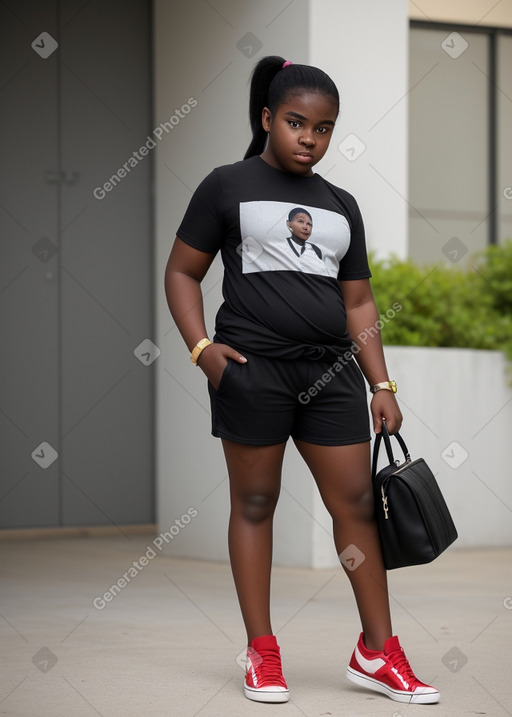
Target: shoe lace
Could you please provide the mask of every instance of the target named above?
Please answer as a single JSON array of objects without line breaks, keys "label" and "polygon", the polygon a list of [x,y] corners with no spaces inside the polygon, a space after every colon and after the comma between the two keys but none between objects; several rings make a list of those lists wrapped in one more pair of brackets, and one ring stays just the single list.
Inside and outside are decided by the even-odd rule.
[{"label": "shoe lace", "polygon": [[401,650],[392,652],[386,655],[387,657],[400,675],[409,682],[417,684],[419,682],[412,669],[412,668],[402,648]]},{"label": "shoe lace", "polygon": [[251,654],[252,658],[251,660],[258,677],[258,683],[262,686],[266,684],[280,685],[284,685],[284,680],[282,672],[282,664],[280,655],[278,651],[270,649],[262,649],[257,652],[254,650]]}]

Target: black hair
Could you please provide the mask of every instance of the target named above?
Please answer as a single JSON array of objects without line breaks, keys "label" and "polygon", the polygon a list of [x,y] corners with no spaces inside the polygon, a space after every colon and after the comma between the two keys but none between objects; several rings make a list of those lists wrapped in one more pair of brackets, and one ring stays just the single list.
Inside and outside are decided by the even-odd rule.
[{"label": "black hair", "polygon": [[309,217],[312,222],[313,220],[311,214],[306,210],[303,208],[299,207],[295,207],[295,208],[291,210],[288,216],[288,221],[293,221],[294,217],[301,213],[305,214]]},{"label": "black hair", "polygon": [[253,137],[245,155],[244,159],[261,154],[265,147],[267,135],[262,126],[262,109],[267,106],[273,115],[282,102],[286,100],[288,96],[301,90],[306,90],[331,96],[339,109],[339,93],[333,80],[322,70],[313,66],[298,64],[290,64],[283,68],[284,58],[277,56],[265,56],[254,67],[251,78],[249,116]]}]

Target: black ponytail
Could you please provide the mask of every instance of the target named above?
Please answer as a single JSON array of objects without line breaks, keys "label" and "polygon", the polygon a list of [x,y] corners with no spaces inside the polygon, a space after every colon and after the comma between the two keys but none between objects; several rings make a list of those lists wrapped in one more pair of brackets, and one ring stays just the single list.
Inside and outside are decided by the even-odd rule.
[{"label": "black ponytail", "polygon": [[267,135],[262,126],[262,111],[265,106],[274,114],[279,105],[287,98],[290,93],[295,92],[299,89],[322,93],[332,97],[339,108],[339,95],[335,84],[327,74],[318,68],[308,65],[290,64],[283,68],[284,58],[277,56],[266,56],[259,61],[254,68],[251,78],[249,112],[250,125],[254,136],[243,159],[261,154],[265,147]]},{"label": "black ponytail", "polygon": [[282,70],[285,59],[278,56],[268,56],[261,59],[254,67],[251,78],[249,109],[249,117],[253,138],[245,155],[244,159],[261,154],[265,147],[267,135],[262,126],[262,109],[269,106],[269,88],[276,75]]}]

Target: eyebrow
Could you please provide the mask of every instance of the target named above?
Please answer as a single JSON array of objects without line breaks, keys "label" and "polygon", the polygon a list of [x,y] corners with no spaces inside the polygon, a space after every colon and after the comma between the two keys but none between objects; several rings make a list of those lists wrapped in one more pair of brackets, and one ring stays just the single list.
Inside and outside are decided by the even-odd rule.
[{"label": "eyebrow", "polygon": [[[291,111],[289,111],[285,113],[285,114],[293,117],[298,119],[307,121],[307,117],[304,116],[298,113]],[[318,123],[319,124],[323,124],[334,125],[335,123],[334,121],[330,120],[324,120]]]}]

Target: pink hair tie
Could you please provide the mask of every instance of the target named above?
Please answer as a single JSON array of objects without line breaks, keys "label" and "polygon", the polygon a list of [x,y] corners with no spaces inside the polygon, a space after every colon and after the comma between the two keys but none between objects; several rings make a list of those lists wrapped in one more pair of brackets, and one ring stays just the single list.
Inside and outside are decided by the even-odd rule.
[{"label": "pink hair tie", "polygon": [[285,61],[282,66],[282,70],[283,69],[288,66],[292,64],[294,64],[290,61]]}]

